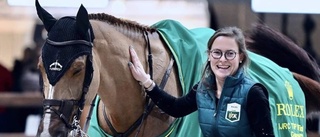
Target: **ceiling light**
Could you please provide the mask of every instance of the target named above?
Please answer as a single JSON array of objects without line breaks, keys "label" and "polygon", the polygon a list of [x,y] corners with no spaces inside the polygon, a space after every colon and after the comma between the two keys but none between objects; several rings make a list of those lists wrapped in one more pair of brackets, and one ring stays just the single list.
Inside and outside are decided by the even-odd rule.
[{"label": "ceiling light", "polygon": [[251,7],[254,12],[271,13],[301,13],[318,14],[320,13],[320,9],[319,7],[320,1],[318,0],[252,0],[251,5]]}]

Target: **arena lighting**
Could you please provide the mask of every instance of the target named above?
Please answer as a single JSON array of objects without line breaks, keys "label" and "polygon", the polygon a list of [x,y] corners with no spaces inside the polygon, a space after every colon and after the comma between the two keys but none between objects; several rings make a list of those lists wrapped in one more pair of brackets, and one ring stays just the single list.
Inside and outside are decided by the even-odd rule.
[{"label": "arena lighting", "polygon": [[254,12],[271,13],[294,13],[313,14],[320,14],[320,10],[319,6],[320,4],[320,0],[252,0],[251,3],[251,7]]},{"label": "arena lighting", "polygon": [[[109,0],[39,0],[39,3],[44,7],[62,7],[62,8],[66,7],[70,7],[77,8],[82,4],[87,8],[103,8],[107,7]],[[7,0],[8,5],[11,6],[35,6],[35,0]]]}]

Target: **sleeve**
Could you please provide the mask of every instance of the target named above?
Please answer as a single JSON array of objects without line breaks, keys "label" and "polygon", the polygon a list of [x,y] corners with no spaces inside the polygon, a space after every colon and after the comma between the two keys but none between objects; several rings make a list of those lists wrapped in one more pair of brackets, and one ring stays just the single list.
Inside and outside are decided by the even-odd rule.
[{"label": "sleeve", "polygon": [[196,91],[198,84],[195,84],[192,89],[184,96],[177,98],[160,89],[157,85],[150,91],[148,92],[147,93],[154,103],[162,110],[168,114],[174,117],[182,117],[187,115],[197,110],[196,97]]},{"label": "sleeve", "polygon": [[272,127],[271,115],[268,98],[268,94],[267,90],[264,86],[260,84],[256,84],[249,90],[247,102],[247,111],[250,124],[254,132],[256,137],[274,137],[273,126]]}]

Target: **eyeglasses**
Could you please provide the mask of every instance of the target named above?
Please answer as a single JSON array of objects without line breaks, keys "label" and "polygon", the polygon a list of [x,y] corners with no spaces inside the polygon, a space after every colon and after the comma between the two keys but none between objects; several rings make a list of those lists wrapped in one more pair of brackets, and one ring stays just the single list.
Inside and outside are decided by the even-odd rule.
[{"label": "eyeglasses", "polygon": [[228,60],[233,60],[236,56],[237,52],[236,52],[233,50],[228,50],[224,52],[223,52],[220,50],[214,49],[216,50],[211,50],[209,51],[211,55],[214,59],[220,59],[224,53],[224,57]]}]

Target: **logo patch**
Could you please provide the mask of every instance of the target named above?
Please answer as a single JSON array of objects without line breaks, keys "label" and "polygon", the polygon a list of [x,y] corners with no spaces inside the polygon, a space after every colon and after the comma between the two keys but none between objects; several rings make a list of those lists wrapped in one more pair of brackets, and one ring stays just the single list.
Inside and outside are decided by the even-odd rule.
[{"label": "logo patch", "polygon": [[53,71],[61,71],[62,70],[62,66],[58,61],[57,59],[56,61],[49,66],[49,69]]},{"label": "logo patch", "polygon": [[226,112],[225,119],[231,122],[236,122],[240,120],[241,109],[241,105],[237,103],[229,103],[228,105],[227,103],[227,108]]},{"label": "logo patch", "polygon": [[294,95],[293,94],[293,90],[292,86],[289,81],[285,81],[285,86],[287,90],[289,99],[292,100],[293,100]]}]

